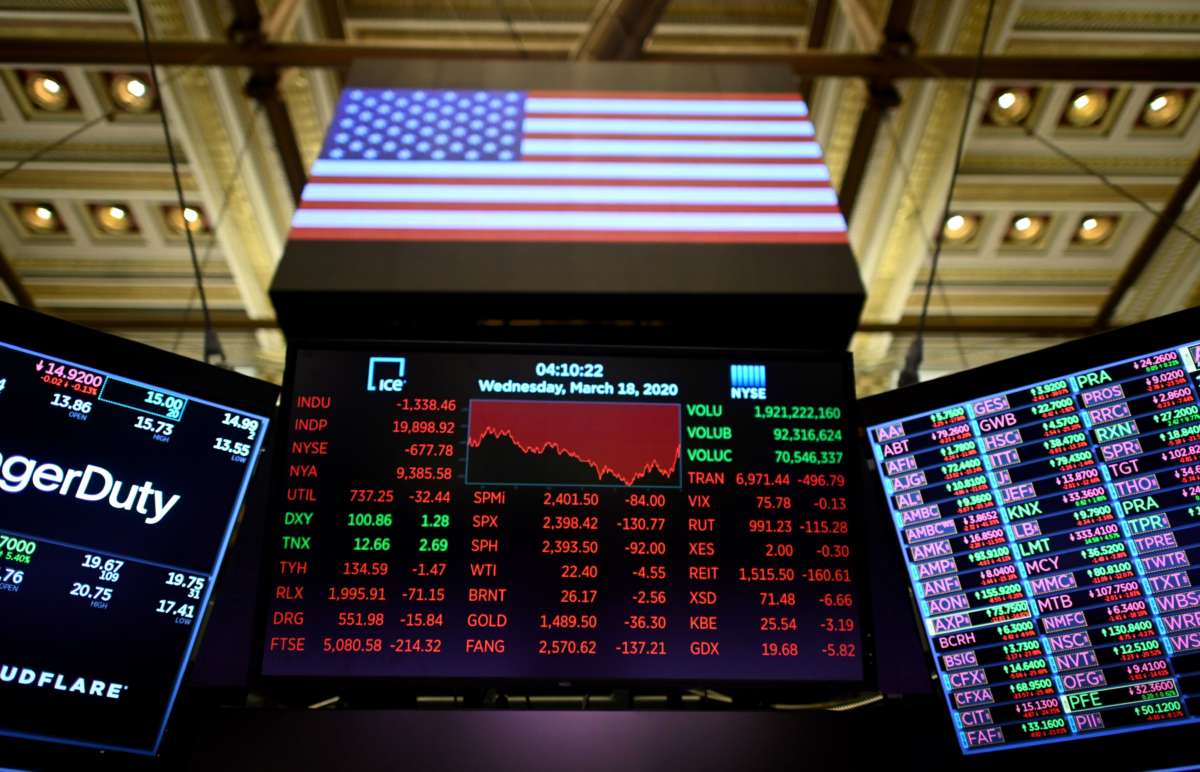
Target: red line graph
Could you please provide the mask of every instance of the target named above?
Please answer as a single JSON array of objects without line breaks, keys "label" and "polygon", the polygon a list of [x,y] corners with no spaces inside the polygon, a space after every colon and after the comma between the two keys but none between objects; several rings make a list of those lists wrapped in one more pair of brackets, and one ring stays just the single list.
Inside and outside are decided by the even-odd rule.
[{"label": "red line graph", "polygon": [[468,459],[468,482],[483,481],[497,483],[588,484],[562,479],[546,462],[556,459],[570,459],[589,468],[596,484],[603,484],[608,476],[629,487],[652,475],[662,477],[665,484],[676,484],[681,450],[680,433],[680,408],[678,404],[496,400],[473,400],[470,405],[468,447],[477,451],[488,438],[508,442],[532,462],[515,469],[493,461],[494,468],[479,469],[479,453]]}]

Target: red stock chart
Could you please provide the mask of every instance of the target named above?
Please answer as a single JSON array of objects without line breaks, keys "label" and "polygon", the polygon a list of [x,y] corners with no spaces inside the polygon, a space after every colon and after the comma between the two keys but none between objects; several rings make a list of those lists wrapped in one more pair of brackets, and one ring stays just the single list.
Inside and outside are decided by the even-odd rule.
[{"label": "red stock chart", "polygon": [[680,404],[472,400],[469,412],[467,474],[468,483],[491,483],[561,485],[620,485],[632,487],[680,487],[681,415]]}]

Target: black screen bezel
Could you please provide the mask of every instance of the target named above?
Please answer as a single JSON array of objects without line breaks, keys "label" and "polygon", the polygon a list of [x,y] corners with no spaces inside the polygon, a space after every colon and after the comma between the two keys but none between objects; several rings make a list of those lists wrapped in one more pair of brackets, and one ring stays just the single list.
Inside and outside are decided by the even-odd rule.
[{"label": "black screen bezel", "polygon": [[[412,696],[485,689],[522,694],[592,694],[620,689],[659,693],[699,688],[719,688],[757,698],[782,695],[816,700],[874,691],[876,684],[874,640],[868,582],[865,577],[863,518],[852,543],[858,558],[851,564],[859,578],[854,584],[859,602],[863,679],[852,681],[789,681],[709,680],[702,683],[669,679],[579,679],[570,681],[524,678],[357,677],[317,676],[286,677],[264,675],[262,669],[267,626],[266,614],[274,579],[265,568],[260,574],[250,684],[284,704],[309,704],[332,694],[362,704],[381,707],[411,704]],[[845,426],[851,430],[859,423],[855,414],[854,381],[851,355],[847,352],[686,347],[585,345],[459,341],[356,340],[308,338],[290,341],[283,384],[283,400],[276,425],[275,446],[282,449],[291,415],[290,404],[297,354],[302,350],[366,351],[403,349],[428,352],[541,354],[725,359],[752,356],[765,361],[817,361],[841,365],[846,385]],[[285,485],[287,455],[278,451],[272,461],[269,500],[274,507]],[[848,489],[861,490],[860,467],[852,458],[847,467]],[[268,514],[263,548],[267,549],[279,526]],[[860,452],[853,440],[846,442],[848,454]]]},{"label": "black screen bezel", "polygon": [[[954,404],[1037,383],[1200,339],[1200,306],[1100,334],[1078,339],[904,388],[858,400],[865,479],[872,481],[863,496],[873,497],[895,546],[901,546],[873,459],[867,427],[901,419]],[[944,737],[944,752],[954,753],[961,766],[973,768],[995,768],[1025,761],[1043,764],[1051,760],[1078,761],[1081,753],[1129,753],[1128,743],[1143,732],[1155,732],[1155,738],[1164,740],[1154,754],[1147,754],[1146,765],[1181,763],[1189,752],[1193,753],[1197,723],[1155,728],[1152,724],[1139,730],[1079,737],[1014,748],[1002,747],[968,754],[961,749],[953,720],[946,703],[935,660],[915,599],[911,604],[925,655],[927,672],[936,684],[935,697],[939,701],[944,722],[937,736]],[[912,600],[911,579],[906,575],[903,579]]]},{"label": "black screen bezel", "polygon": [[[155,372],[155,378],[139,378],[170,390],[201,398],[274,421],[279,388],[270,383],[20,307],[0,301],[0,336],[7,343],[85,365],[92,362],[99,369],[132,377],[140,373]],[[174,721],[186,703],[194,655],[202,644],[212,604],[222,583],[224,562],[222,558],[214,576],[209,605],[195,622],[200,626],[194,647],[188,651],[173,708],[166,717],[156,754],[129,748],[97,749],[61,738],[36,740],[24,736],[0,735],[0,749],[14,761],[19,760],[35,769],[47,764],[87,763],[116,768],[149,767],[173,756],[182,738]],[[224,553],[233,544],[241,517],[240,509]],[[257,458],[246,487],[262,464]]]}]

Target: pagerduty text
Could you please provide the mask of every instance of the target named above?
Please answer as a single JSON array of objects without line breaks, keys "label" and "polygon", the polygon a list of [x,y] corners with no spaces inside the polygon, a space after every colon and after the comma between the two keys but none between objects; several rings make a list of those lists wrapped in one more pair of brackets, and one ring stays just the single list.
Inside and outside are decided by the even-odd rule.
[{"label": "pagerduty text", "polygon": [[111,508],[145,514],[144,523],[151,525],[159,523],[178,503],[182,496],[176,494],[168,498],[149,481],[136,485],[115,479],[109,471],[101,467],[89,464],[84,470],[66,469],[56,464],[37,461],[24,456],[0,454],[0,491],[14,494],[23,492],[31,485],[38,491],[66,496],[72,495],[80,501],[92,502],[105,501]]}]

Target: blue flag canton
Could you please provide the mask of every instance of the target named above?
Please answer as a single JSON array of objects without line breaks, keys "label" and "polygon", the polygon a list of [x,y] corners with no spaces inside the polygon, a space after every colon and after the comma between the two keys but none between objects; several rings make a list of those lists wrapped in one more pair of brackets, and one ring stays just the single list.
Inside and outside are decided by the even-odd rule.
[{"label": "blue flag canton", "polygon": [[339,160],[471,161],[519,161],[525,108],[525,94],[514,91],[475,91],[392,89],[350,89],[343,92],[334,120],[321,153],[322,159]]}]

